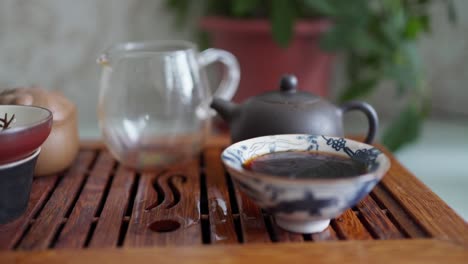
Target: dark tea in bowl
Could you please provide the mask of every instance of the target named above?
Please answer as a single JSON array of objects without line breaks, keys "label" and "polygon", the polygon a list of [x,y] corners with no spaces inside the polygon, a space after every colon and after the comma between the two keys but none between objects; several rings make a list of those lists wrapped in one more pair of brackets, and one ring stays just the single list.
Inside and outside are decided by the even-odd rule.
[{"label": "dark tea in bowl", "polygon": [[281,177],[285,177],[292,179],[323,178],[323,179],[342,178],[352,177],[366,173],[366,169],[365,163],[345,157],[324,152],[312,151],[285,151],[269,153],[259,156],[253,158],[244,163],[244,168],[256,172]]},{"label": "dark tea in bowl", "polygon": [[390,161],[382,152],[373,146],[345,138],[302,134],[290,134],[259,137],[238,142],[228,147],[222,154],[222,160],[235,182],[237,187],[262,208],[273,215],[277,224],[281,227],[289,231],[301,233],[311,233],[320,232],[327,228],[331,219],[338,216],[364,198],[381,179],[390,167]]}]

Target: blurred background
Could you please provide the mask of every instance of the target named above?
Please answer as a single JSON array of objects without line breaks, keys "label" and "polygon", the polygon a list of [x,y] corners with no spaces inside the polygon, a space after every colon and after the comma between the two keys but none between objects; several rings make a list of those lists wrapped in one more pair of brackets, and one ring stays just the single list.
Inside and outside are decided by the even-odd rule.
[{"label": "blurred background", "polygon": [[[59,91],[76,104],[78,109],[80,135],[83,139],[100,137],[96,114],[100,68],[95,61],[99,54],[111,44],[127,41],[181,39],[194,41],[205,47],[223,44],[207,41],[211,35],[200,35],[200,21],[209,14],[243,20],[268,18],[264,22],[275,27],[268,38],[280,51],[296,45],[294,22],[322,17],[336,22],[336,28],[319,29],[326,37],[314,44],[334,55],[326,62],[330,70],[323,70],[317,79],[307,80],[299,74],[299,87],[313,90],[318,86],[316,92],[335,102],[352,98],[366,100],[376,108],[382,120],[381,138],[395,153],[399,160],[428,185],[461,215],[468,220],[467,195],[465,191],[468,186],[468,87],[468,0],[451,1],[380,1],[397,3],[382,7],[372,6],[365,13],[359,5],[366,1],[353,1],[354,7],[341,6],[333,1],[286,1],[296,3],[293,9],[280,0],[262,10],[262,1],[223,1],[217,6],[211,6],[213,1],[111,0],[42,0],[38,1],[16,0],[2,0],[0,4],[0,88],[39,86],[49,90]],[[364,133],[365,119],[358,114],[351,114],[345,118],[348,133]],[[276,90],[276,85],[257,77],[262,90]],[[205,26],[215,37],[218,23]],[[378,8],[385,8],[387,16],[379,16]],[[244,58],[241,62],[241,69],[248,69]],[[301,67],[304,76],[308,75],[308,67]],[[241,72],[242,83],[248,74]],[[299,50],[301,55],[308,52]],[[276,80],[281,76],[271,76]]]}]

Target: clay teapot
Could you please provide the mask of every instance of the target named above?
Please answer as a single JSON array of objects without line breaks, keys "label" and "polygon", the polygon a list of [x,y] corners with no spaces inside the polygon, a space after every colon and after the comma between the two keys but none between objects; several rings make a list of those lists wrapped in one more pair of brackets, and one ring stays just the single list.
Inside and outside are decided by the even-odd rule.
[{"label": "clay teapot", "polygon": [[248,99],[240,105],[218,98],[214,98],[211,107],[216,110],[221,117],[229,123],[232,141],[232,143],[255,137],[268,135],[301,133],[344,137],[343,122],[343,114],[349,111],[356,110],[362,111],[367,117],[369,123],[369,127],[365,143],[372,143],[378,128],[378,118],[375,110],[368,103],[357,101],[351,101],[337,107],[324,99],[310,93],[298,91],[296,77],[291,75],[286,75],[281,79],[280,84],[279,91],[268,92]]},{"label": "clay teapot", "polygon": [[77,126],[77,115],[75,105],[62,95],[56,92],[50,91],[35,87],[29,88],[18,88],[0,92],[0,104],[13,104],[39,106],[49,109],[53,115],[52,131],[47,139],[41,147],[41,152],[37,161],[35,171],[35,176],[40,176],[52,174],[62,171],[72,163],[79,149],[79,140]]}]

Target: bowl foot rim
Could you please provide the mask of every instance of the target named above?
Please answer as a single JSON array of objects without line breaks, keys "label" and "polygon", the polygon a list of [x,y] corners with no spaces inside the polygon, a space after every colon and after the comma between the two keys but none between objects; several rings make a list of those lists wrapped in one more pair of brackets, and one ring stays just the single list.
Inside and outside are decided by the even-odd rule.
[{"label": "bowl foot rim", "polygon": [[298,233],[318,233],[323,231],[328,227],[330,223],[330,219],[321,220],[301,221],[293,221],[279,217],[275,216],[275,221],[278,226],[288,231]]}]

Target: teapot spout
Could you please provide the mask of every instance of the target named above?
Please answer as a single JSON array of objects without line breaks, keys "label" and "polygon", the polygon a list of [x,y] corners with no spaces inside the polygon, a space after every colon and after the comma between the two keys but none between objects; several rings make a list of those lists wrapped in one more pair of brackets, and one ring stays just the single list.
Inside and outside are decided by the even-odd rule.
[{"label": "teapot spout", "polygon": [[222,99],[218,98],[214,98],[211,104],[211,108],[212,108],[217,111],[217,112],[222,118],[228,122],[230,122],[237,114],[239,109],[238,105],[232,102]]}]

